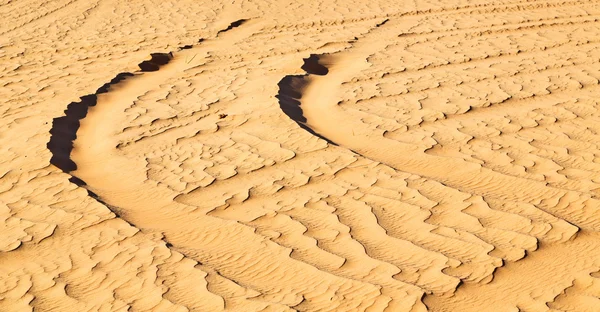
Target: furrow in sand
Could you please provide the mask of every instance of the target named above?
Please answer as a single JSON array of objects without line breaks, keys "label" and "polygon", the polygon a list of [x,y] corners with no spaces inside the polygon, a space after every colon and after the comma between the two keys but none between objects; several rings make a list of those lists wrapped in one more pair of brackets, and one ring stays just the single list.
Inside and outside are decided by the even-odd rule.
[{"label": "furrow in sand", "polygon": [[[124,123],[123,111],[149,90],[187,69],[205,64],[202,56],[216,45],[233,45],[241,38],[246,38],[261,29],[261,24],[250,21],[235,31],[233,26],[218,34],[219,39],[203,41],[201,45],[183,49],[175,53],[153,55],[153,60],[139,65],[143,71],[119,75],[128,78],[115,80],[90,96],[93,100],[70,104],[66,117],[56,118],[53,138],[47,146],[54,154],[53,163],[74,177],[77,182],[126,221],[145,232],[163,236],[169,247],[199,262],[223,276],[258,295],[252,295],[254,301],[276,302],[280,305],[291,307],[299,305],[316,308],[324,302],[331,302],[333,297],[345,293],[357,297],[353,300],[341,301],[335,304],[342,310],[351,309],[358,301],[362,304],[372,304],[383,299],[392,309],[417,311],[424,309],[421,299],[423,292],[419,287],[390,278],[389,286],[382,295],[380,285],[368,282],[369,278],[342,277],[290,257],[291,249],[280,245],[256,233],[256,229],[238,222],[210,216],[196,206],[187,205],[174,200],[179,194],[164,186],[148,182],[144,158],[125,156],[117,147],[119,142],[115,135],[121,131]],[[244,244],[232,244],[240,237],[244,237]],[[333,292],[339,285],[343,285],[343,289]]]},{"label": "furrow in sand", "polygon": [[[336,92],[343,84],[370,66],[366,58],[387,47],[388,37],[394,36],[394,32],[387,31],[384,26],[371,32],[367,37],[357,41],[351,49],[332,55],[314,56],[306,60],[307,76],[289,76],[283,79],[280,88],[280,104],[285,113],[308,131],[368,158],[388,165],[396,169],[439,181],[449,186],[478,195],[534,204],[539,208],[554,214],[586,230],[600,231],[600,220],[584,218],[580,218],[571,213],[571,209],[584,210],[586,215],[597,215],[600,205],[600,201],[593,199],[588,200],[582,207],[572,207],[568,210],[555,210],[552,202],[566,195],[577,197],[583,195],[575,191],[567,191],[550,187],[545,183],[503,175],[474,163],[451,157],[444,157],[427,154],[424,148],[386,138],[383,130],[375,130],[355,118],[340,107]],[[322,68],[317,71],[313,68]]]},{"label": "furrow in sand", "polygon": [[[385,25],[374,30],[364,37],[357,40],[350,49],[334,54],[314,55],[304,61],[305,75],[288,76],[281,81],[279,97],[281,109],[304,129],[337,145],[351,150],[358,154],[400,170],[438,181],[447,186],[475,195],[498,200],[530,204],[552,215],[565,220],[582,229],[580,235],[570,241],[554,245],[544,245],[524,260],[511,264],[507,270],[500,269],[493,282],[483,288],[476,286],[459,287],[460,299],[448,299],[432,296],[425,298],[429,308],[435,311],[450,311],[444,305],[451,305],[453,311],[466,311],[475,307],[489,306],[493,302],[526,302],[527,306],[540,309],[538,298],[533,299],[520,295],[518,290],[505,295],[497,296],[504,289],[518,287],[524,291],[534,288],[539,280],[530,278],[529,272],[536,272],[535,276],[544,276],[546,283],[556,290],[541,302],[550,301],[567,285],[563,285],[566,276],[587,270],[593,272],[593,268],[581,261],[560,274],[554,274],[570,257],[569,249],[587,254],[599,252],[588,248],[598,238],[600,201],[590,198],[583,193],[551,187],[545,183],[502,174],[463,159],[426,154],[426,149],[386,138],[384,130],[376,130],[363,123],[348,111],[341,108],[337,92],[344,83],[350,81],[362,71],[371,66],[367,61],[370,56],[383,49],[397,35],[385,27],[393,27],[396,21],[392,20]],[[489,289],[488,293],[479,294],[480,289]],[[554,263],[548,263],[547,259],[554,259]]]}]

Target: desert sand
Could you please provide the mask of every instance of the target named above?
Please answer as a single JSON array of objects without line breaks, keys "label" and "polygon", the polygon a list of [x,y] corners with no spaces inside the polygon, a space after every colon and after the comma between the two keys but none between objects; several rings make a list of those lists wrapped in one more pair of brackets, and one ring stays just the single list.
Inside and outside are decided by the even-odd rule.
[{"label": "desert sand", "polygon": [[474,0],[342,1],[232,0],[228,1],[0,0],[0,203],[0,311],[533,311],[600,311],[600,4],[593,1]]}]

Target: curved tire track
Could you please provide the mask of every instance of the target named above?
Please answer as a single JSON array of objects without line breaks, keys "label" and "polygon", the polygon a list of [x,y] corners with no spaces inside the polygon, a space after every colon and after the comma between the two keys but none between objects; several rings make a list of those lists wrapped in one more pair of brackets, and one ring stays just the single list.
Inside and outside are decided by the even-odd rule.
[{"label": "curved tire track", "polygon": [[[465,193],[511,202],[528,203],[577,227],[578,231],[570,240],[561,245],[547,246],[534,252],[537,261],[527,259],[518,261],[511,271],[503,272],[503,276],[510,276],[480,288],[472,285],[462,285],[457,289],[463,301],[453,302],[455,310],[465,309],[464,302],[471,300],[469,294],[485,293],[476,301],[483,305],[498,292],[516,285],[527,285],[538,282],[529,278],[526,272],[537,271],[540,276],[554,277],[557,266],[538,259],[569,258],[567,250],[574,250],[585,253],[591,252],[587,246],[592,245],[600,228],[600,201],[590,197],[585,193],[548,186],[547,183],[501,174],[478,164],[455,158],[428,154],[425,149],[386,138],[385,131],[373,129],[359,120],[356,116],[340,107],[336,95],[341,86],[355,77],[363,70],[369,67],[368,58],[385,47],[385,42],[393,40],[394,32],[386,33],[378,29],[364,38],[359,39],[350,49],[334,54],[313,55],[305,61],[305,75],[288,76],[281,80],[278,99],[284,113],[307,131],[367,158],[387,165],[397,170],[415,174],[436,181]],[[316,65],[327,64],[327,68],[319,73],[311,72]],[[560,285],[561,280],[549,278],[547,284]],[[447,301],[435,299],[430,304],[445,305]],[[588,200],[575,203],[580,197]],[[428,303],[427,296],[424,301]]]},{"label": "curved tire track", "polygon": [[[304,62],[305,75],[287,76],[281,80],[278,98],[283,112],[307,131],[367,158],[388,165],[393,168],[435,180],[454,188],[471,194],[519,202],[530,203],[547,212],[586,230],[600,231],[600,220],[590,220],[584,216],[600,214],[600,200],[589,199],[582,208],[588,211],[582,215],[571,211],[564,211],[556,204],[564,199],[581,197],[582,193],[560,189],[549,186],[545,183],[512,176],[504,175],[486,168],[478,164],[455,158],[432,155],[425,153],[426,149],[386,138],[384,130],[374,130],[338,105],[337,92],[344,82],[349,81],[364,69],[370,66],[367,60],[369,56],[384,48],[387,40],[381,38],[396,36],[393,32],[387,33],[377,29],[378,34],[356,42],[352,49],[332,55],[313,55]],[[322,69],[324,63],[329,65],[326,70]],[[314,68],[319,68],[319,73],[314,73]],[[538,198],[550,199],[540,202]]]},{"label": "curved tire track", "polygon": [[[105,205],[118,216],[144,232],[162,237],[168,247],[200,263],[244,289],[249,304],[261,303],[279,310],[290,310],[300,305],[305,308],[315,304],[313,298],[319,298],[338,285],[350,286],[347,291],[364,299],[368,296],[381,296],[380,287],[361,280],[338,276],[301,261],[291,258],[289,249],[271,241],[256,233],[256,229],[239,222],[234,222],[210,216],[200,207],[183,204],[173,199],[179,195],[165,186],[148,183],[144,162],[135,157],[122,155],[115,147],[118,143],[113,133],[125,123],[123,112],[141,95],[172,77],[190,68],[203,65],[205,60],[191,57],[199,54],[196,48],[187,46],[172,54],[153,54],[152,60],[140,66],[140,72],[121,74],[92,94],[82,97],[82,101],[69,104],[64,116],[54,119],[51,139],[47,146],[53,154],[52,163],[73,177],[72,182],[87,189],[90,195]],[[425,308],[420,300],[424,292],[413,285],[398,282],[398,287],[406,298],[402,300],[396,300],[393,305],[407,310],[416,307]],[[246,37],[261,29],[254,25],[232,33],[227,44],[234,44],[237,37]],[[240,235],[244,238],[244,244],[222,244],[239,239]],[[255,250],[250,259],[239,259],[248,256],[247,250]],[[233,29],[244,22],[236,22],[225,30]],[[282,302],[268,298],[286,296]],[[226,309],[228,304],[228,298],[224,297]],[[308,279],[309,287],[299,286],[305,284]],[[235,294],[235,300],[239,300],[239,294]],[[218,36],[226,34],[222,30]],[[317,300],[317,305],[323,304]]]}]

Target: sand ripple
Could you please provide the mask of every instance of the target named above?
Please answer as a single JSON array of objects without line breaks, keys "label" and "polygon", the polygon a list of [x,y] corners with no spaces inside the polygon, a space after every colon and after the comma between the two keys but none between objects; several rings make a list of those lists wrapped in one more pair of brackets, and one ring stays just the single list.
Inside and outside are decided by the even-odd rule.
[{"label": "sand ripple", "polygon": [[598,61],[600,7],[591,1],[444,1],[426,2],[276,3],[267,1],[161,2],[56,1],[51,3],[0,1],[0,16],[13,22],[0,26],[0,53],[2,130],[0,140],[0,311],[15,311],[437,311],[596,311],[600,303],[600,192],[598,90],[600,71]]}]

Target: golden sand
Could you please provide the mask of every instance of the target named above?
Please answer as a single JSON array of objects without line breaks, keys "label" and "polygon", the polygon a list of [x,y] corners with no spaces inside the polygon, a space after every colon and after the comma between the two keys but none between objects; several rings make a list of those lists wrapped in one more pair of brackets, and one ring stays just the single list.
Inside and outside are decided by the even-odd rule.
[{"label": "golden sand", "polygon": [[0,0],[0,175],[0,311],[412,311],[600,311],[600,4],[593,1],[459,1],[304,1],[242,0],[218,1]]}]

